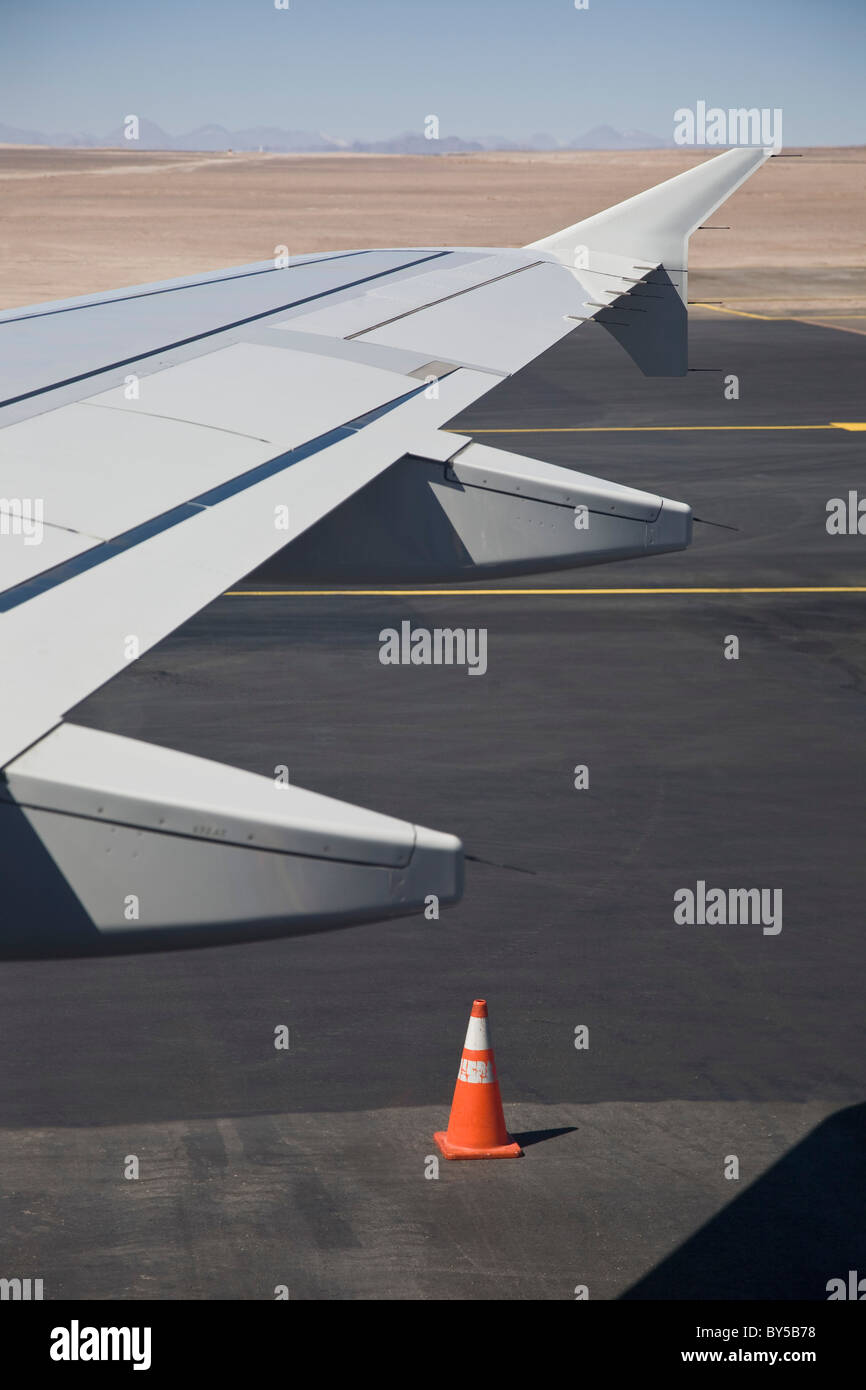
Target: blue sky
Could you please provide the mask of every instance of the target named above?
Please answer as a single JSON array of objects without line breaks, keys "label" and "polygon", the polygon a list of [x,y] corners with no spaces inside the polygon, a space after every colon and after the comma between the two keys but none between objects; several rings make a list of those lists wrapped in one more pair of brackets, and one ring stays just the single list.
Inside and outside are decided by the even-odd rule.
[{"label": "blue sky", "polygon": [[130,113],[151,118],[173,135],[211,121],[235,129],[255,125],[314,130],[349,139],[376,139],[408,130],[422,132],[425,115],[439,115],[441,134],[527,136],[540,131],[568,140],[601,123],[672,137],[674,109],[704,99],[709,105],[783,108],[785,145],[866,143],[863,61],[866,53],[866,0],[589,0],[589,10],[578,11],[571,0],[290,0],[290,10],[275,10],[273,0],[0,0],[0,122],[42,130],[104,134]]}]

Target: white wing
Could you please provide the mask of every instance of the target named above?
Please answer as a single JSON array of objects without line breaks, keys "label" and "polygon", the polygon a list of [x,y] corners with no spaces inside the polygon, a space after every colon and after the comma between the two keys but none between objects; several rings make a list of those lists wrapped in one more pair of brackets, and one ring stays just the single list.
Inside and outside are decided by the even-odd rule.
[{"label": "white wing", "polygon": [[[10,953],[98,950],[318,928],[420,909],[431,894],[448,903],[460,895],[462,855],[458,840],[211,763],[63,723],[67,711],[253,568],[313,552],[325,573],[347,563],[347,535],[370,534],[370,549],[351,563],[411,578],[439,579],[553,568],[683,548],[690,539],[690,511],[681,504],[481,446],[441,428],[458,412],[586,320],[636,294],[682,298],[687,235],[707,199],[725,196],[768,152],[734,151],[632,201],[642,221],[630,238],[596,218],[525,250],[462,248],[359,251],[249,267],[0,314],[0,631],[6,661],[0,704],[0,829],[5,910],[0,947]],[[679,327],[667,314],[642,329],[638,360],[680,361]],[[569,247],[585,228],[589,262],[575,265]],[[673,245],[682,264],[666,270]],[[590,524],[575,528],[575,507]]]}]

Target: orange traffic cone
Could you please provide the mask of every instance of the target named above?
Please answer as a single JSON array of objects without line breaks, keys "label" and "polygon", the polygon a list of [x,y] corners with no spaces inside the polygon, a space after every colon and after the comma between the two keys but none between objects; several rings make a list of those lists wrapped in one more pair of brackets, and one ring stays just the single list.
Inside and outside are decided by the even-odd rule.
[{"label": "orange traffic cone", "polygon": [[522,1149],[507,1131],[490,1039],[486,1000],[474,1000],[453,1100],[447,1133],[437,1132],[433,1137],[447,1159],[502,1158],[522,1156]]}]

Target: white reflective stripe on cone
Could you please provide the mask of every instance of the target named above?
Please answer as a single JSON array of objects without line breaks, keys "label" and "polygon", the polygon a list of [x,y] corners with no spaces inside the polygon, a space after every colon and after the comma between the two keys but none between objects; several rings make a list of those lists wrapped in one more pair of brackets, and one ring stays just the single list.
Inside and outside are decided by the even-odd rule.
[{"label": "white reflective stripe on cone", "polygon": [[491,1047],[489,1030],[488,1019],[471,1016],[469,1022],[464,1047],[469,1050],[478,1052],[489,1051]]},{"label": "white reflective stripe on cone", "polygon": [[477,1084],[491,1084],[496,1081],[495,1068],[493,1059],[486,1060],[472,1060],[466,1057],[462,1058],[458,1079],[460,1081]]}]

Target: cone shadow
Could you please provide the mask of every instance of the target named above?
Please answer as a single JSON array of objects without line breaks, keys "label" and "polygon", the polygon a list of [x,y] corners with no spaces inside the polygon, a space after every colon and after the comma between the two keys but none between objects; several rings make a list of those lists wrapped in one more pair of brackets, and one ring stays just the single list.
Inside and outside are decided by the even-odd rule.
[{"label": "cone shadow", "polygon": [[577,1131],[578,1126],[566,1126],[563,1127],[524,1132],[513,1133],[512,1138],[523,1148],[524,1148]]}]

